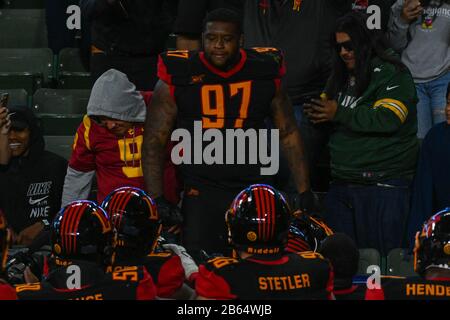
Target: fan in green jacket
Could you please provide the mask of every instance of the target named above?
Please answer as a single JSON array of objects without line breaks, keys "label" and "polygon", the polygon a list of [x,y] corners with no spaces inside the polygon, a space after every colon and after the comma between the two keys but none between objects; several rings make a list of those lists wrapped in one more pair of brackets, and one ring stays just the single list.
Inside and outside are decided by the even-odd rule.
[{"label": "fan in green jacket", "polygon": [[346,233],[355,239],[359,247],[367,247],[379,249],[383,254],[387,254],[388,250],[405,245],[403,237],[407,223],[409,208],[410,184],[415,171],[418,152],[416,103],[417,99],[414,83],[410,73],[377,31],[367,29],[363,14],[351,13],[337,20],[334,43],[336,49],[334,66],[321,101],[314,100],[306,108],[306,113],[313,123],[332,122],[334,129],[330,137],[329,145],[333,180],[325,202],[327,222],[333,230]]}]

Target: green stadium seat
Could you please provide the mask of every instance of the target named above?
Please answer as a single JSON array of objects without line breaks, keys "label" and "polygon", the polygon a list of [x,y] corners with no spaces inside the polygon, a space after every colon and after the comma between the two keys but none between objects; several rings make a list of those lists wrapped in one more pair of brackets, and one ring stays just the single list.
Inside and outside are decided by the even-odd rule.
[{"label": "green stadium seat", "polygon": [[42,113],[63,114],[85,114],[90,95],[90,90],[82,89],[67,90],[63,89],[55,89],[41,88],[36,91],[33,97],[33,107],[36,114]]},{"label": "green stadium seat", "polygon": [[68,90],[46,89],[38,89],[33,97],[33,108],[37,116],[40,120],[41,126],[45,135],[61,136],[70,135],[74,135],[85,113],[90,94],[90,90]]},{"label": "green stadium seat", "polygon": [[11,9],[0,10],[0,28],[1,32],[0,43],[0,48],[46,48],[48,45],[46,24],[45,17],[45,10]]},{"label": "green stadium seat", "polygon": [[53,76],[53,52],[48,48],[34,48],[30,49],[0,49],[0,88],[11,89],[23,88],[27,91],[29,95],[33,94],[36,89],[44,86],[52,80]]},{"label": "green stadium seat", "polygon": [[414,270],[414,261],[413,256],[408,254],[408,250],[401,248],[392,249],[388,254],[387,259],[387,275],[396,276],[417,276]]},{"label": "green stadium seat", "polygon": [[62,136],[69,135],[74,135],[83,118],[83,115],[71,115],[49,114],[39,114],[37,116],[40,122],[40,126],[44,135]]},{"label": "green stadium seat", "polygon": [[380,267],[381,271],[383,271],[382,265],[382,261],[380,253],[375,249],[371,248],[365,248],[363,249],[359,249],[360,256],[358,270],[358,274],[367,274],[367,268],[371,265],[376,265]]},{"label": "green stadium seat", "polygon": [[58,87],[64,89],[92,89],[92,81],[89,73],[84,67],[81,61],[78,48],[65,48],[60,51],[58,58],[57,79],[58,77]]},{"label": "green stadium seat", "polygon": [[68,160],[71,156],[74,139],[74,135],[64,136],[51,136],[45,135],[44,137],[46,148],[46,150],[53,152],[63,157]]},{"label": "green stadium seat", "polygon": [[0,89],[0,96],[4,93],[9,93],[9,100],[8,105],[11,106],[18,106],[16,105],[22,106],[27,105],[28,107],[28,96],[27,92],[23,89]]},{"label": "green stadium seat", "polygon": [[45,0],[5,0],[5,8],[18,9],[43,9],[45,6]]}]

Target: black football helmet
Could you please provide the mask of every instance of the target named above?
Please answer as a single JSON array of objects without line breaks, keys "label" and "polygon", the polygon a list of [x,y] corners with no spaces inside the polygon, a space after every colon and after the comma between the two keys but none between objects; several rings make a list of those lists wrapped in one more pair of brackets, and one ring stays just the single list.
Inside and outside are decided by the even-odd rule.
[{"label": "black football helmet", "polygon": [[414,252],[414,269],[418,274],[422,274],[430,267],[434,267],[450,269],[450,207],[448,207],[432,216],[428,221],[424,223],[422,230],[416,234],[416,238]]},{"label": "black football helmet", "polygon": [[0,208],[0,260],[1,258],[0,265],[0,274],[1,276],[4,272],[8,257],[8,253],[11,237],[9,230],[7,228],[6,220],[3,214],[3,212]]},{"label": "black football helmet", "polygon": [[288,229],[291,217],[291,211],[287,202],[280,192],[268,185],[260,184],[250,186],[239,193],[232,203],[230,208],[227,212],[225,217],[228,230],[228,243],[238,250],[253,254],[272,254],[282,252],[287,241]]},{"label": "black football helmet", "polygon": [[[107,196],[102,204],[102,206],[109,216],[116,234],[116,253],[123,252],[127,252],[134,255],[146,255],[153,251],[157,243],[157,240],[160,234],[162,226],[156,206],[154,202],[143,190],[133,187],[123,187],[115,190]],[[123,248],[127,250],[119,250]]]},{"label": "black football helmet", "polygon": [[321,243],[324,239],[333,234],[333,232],[320,217],[302,213],[295,216],[289,227],[288,243],[285,251],[291,252],[312,251],[318,251]]},{"label": "black football helmet", "polygon": [[58,258],[65,260],[86,260],[90,261],[103,262],[104,256],[111,241],[112,233],[112,228],[108,216],[104,210],[94,202],[82,200],[83,201],[75,201],[62,208],[56,216],[52,224],[52,252]]}]

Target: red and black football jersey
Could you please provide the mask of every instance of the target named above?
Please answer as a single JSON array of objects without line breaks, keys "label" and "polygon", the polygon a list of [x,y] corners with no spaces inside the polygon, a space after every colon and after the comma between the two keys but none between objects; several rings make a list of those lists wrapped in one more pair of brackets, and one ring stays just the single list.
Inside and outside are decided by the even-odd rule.
[{"label": "red and black football jersey", "polygon": [[170,252],[160,252],[158,253],[154,253],[147,256],[142,259],[136,259],[124,261],[116,261],[113,267],[108,267],[107,272],[115,271],[128,265],[139,265],[144,267],[150,275],[156,287],[156,296],[163,298],[170,298],[177,290],[181,288],[185,280],[184,270],[182,266],[180,258],[177,255]]},{"label": "red and black football jersey", "polygon": [[[144,268],[136,266],[132,266],[120,269],[112,273],[105,273],[102,267],[96,264],[84,261],[70,261],[66,266],[60,265],[56,267],[50,267],[49,273],[41,282],[37,283],[20,285],[16,286],[16,292],[19,300],[151,300],[155,298],[156,294],[156,289],[151,277]],[[74,269],[69,270],[69,266],[79,266],[80,284],[79,289],[74,289],[70,286],[74,283]]]},{"label": "red and black football jersey", "polygon": [[334,289],[333,292],[334,295],[336,300],[364,300],[365,298],[366,288],[367,288],[365,284],[354,284],[348,288],[344,289]]},{"label": "red and black football jersey", "polygon": [[[160,55],[158,70],[158,77],[170,86],[170,90],[178,108],[177,121],[177,127],[189,131],[191,138],[190,150],[182,150],[184,156],[190,159],[190,164],[182,163],[181,168],[186,182],[194,183],[199,182],[220,186],[241,188],[251,183],[268,182],[260,174],[260,166],[259,159],[250,159],[249,154],[255,155],[255,151],[249,152],[250,147],[259,147],[259,137],[253,141],[247,141],[246,150],[238,149],[235,144],[234,155],[224,148],[227,143],[232,143],[231,131],[226,129],[255,129],[255,133],[259,133],[258,129],[266,129],[265,119],[271,114],[271,103],[280,85],[281,79],[285,72],[282,53],[278,50],[273,48],[240,49],[240,61],[230,70],[225,72],[217,69],[206,60],[204,52],[174,51],[169,51]],[[222,133],[224,150],[209,153],[217,157],[213,163],[206,164],[202,158],[206,147],[215,148],[210,145],[212,140],[217,143],[215,137],[209,137],[207,141],[196,143],[198,137],[208,129],[216,129]],[[239,158],[245,154],[245,159]],[[196,127],[193,122],[198,122]]]},{"label": "red and black football jersey", "polygon": [[196,292],[200,296],[212,299],[289,299],[330,299],[333,288],[333,273],[330,265],[320,254],[309,251],[295,254],[278,255],[275,259],[256,255],[246,259],[237,259],[226,257],[219,257],[209,260],[206,264],[199,267],[199,273],[196,280]]},{"label": "red and black football jersey", "polygon": [[383,276],[381,283],[381,289],[367,289],[366,294],[366,300],[450,300],[450,278],[443,279],[427,280],[420,277],[395,277]]},{"label": "red and black football jersey", "polygon": [[160,252],[158,253],[154,253],[147,256],[144,261],[144,265],[154,281],[157,288],[157,297],[170,298],[176,291],[182,287],[185,280],[185,275],[181,260],[176,254],[169,252]]},{"label": "red and black football jersey", "polygon": [[17,300],[17,297],[16,292],[14,288],[8,284],[6,284],[0,283],[0,300]]},{"label": "red and black football jersey", "polygon": [[84,118],[77,131],[74,142],[72,155],[69,162],[69,166],[75,170],[83,172],[96,171],[98,188],[97,200],[99,204],[113,190],[119,187],[128,186],[132,186],[140,188],[144,188],[144,183],[141,162],[141,154],[143,138],[143,125],[137,126],[133,129],[128,130],[126,136],[122,138],[117,137],[113,134],[86,115]]}]

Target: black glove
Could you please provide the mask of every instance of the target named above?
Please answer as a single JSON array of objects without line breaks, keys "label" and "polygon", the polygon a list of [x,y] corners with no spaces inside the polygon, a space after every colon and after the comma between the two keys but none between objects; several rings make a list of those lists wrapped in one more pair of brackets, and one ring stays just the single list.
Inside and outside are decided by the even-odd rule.
[{"label": "black glove", "polygon": [[171,203],[162,196],[161,196],[157,198],[156,197],[155,201],[159,215],[162,221],[163,227],[170,227],[181,224],[183,220],[180,209],[175,205]]},{"label": "black glove", "polygon": [[308,190],[299,194],[299,193],[294,194],[289,196],[289,200],[291,207],[292,210],[295,211],[300,210],[304,213],[313,214],[315,214],[319,212],[319,202],[317,197],[312,191]]}]

